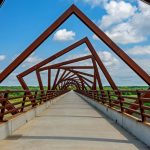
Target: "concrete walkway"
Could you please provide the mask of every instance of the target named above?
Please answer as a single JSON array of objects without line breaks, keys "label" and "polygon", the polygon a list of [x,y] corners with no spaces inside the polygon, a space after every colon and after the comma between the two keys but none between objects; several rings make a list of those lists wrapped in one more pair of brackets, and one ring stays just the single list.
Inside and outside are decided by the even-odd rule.
[{"label": "concrete walkway", "polygon": [[134,137],[129,134],[124,130],[117,125],[112,121],[107,118],[102,114],[98,112],[77,95],[73,92],[68,92],[63,98],[59,100],[48,109],[39,116],[34,119],[19,129],[11,136],[5,140],[0,140],[0,149],[3,150],[63,150],[121,150],[138,150],[136,149],[144,150],[148,150],[145,145],[140,142]]}]

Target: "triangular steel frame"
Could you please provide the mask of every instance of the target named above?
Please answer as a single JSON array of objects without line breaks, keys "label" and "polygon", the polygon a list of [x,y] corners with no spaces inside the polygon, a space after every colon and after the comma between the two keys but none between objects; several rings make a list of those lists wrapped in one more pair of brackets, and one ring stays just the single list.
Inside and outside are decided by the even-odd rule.
[{"label": "triangular steel frame", "polygon": [[150,76],[138,65],[119,47],[108,37],[105,33],[88,18],[84,13],[73,4],[73,5],[66,10],[51,26],[40,35],[37,39],[14,60],[0,75],[0,83],[12,72],[28,57],[31,53],[35,51],[35,49],[45,41],[58,27],[62,24],[73,14],[77,16],[90,30],[94,32],[96,36],[102,40],[108,47],[124,61],[127,65],[149,85],[150,85]]}]

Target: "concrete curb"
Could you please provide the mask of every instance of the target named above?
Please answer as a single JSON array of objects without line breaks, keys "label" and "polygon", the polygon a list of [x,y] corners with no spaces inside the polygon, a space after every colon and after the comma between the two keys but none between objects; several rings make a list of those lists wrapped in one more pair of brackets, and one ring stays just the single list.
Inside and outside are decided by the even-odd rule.
[{"label": "concrete curb", "polygon": [[106,115],[107,116],[111,119],[113,120],[122,127],[133,135],[137,137],[137,139],[138,139],[150,147],[150,128],[149,126],[137,121],[134,119],[124,114],[118,112],[110,108],[95,101],[94,101],[91,99],[78,93],[77,93],[78,95],[94,107],[99,111]]}]

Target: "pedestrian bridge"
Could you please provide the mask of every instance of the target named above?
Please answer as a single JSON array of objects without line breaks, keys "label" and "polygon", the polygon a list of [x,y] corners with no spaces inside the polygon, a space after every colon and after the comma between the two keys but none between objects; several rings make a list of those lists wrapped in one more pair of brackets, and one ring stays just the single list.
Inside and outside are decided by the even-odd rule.
[{"label": "pedestrian bridge", "polygon": [[[0,91],[0,150],[12,150],[16,149],[21,150],[53,150],[57,149],[72,150],[72,149],[79,150],[115,150],[119,149],[132,150],[141,149],[143,150],[150,149],[150,143],[150,75],[131,58],[114,42],[91,20],[78,7],[73,4],[52,24],[37,38],[0,73],[0,84],[18,67],[48,38],[70,17],[74,15],[96,35],[104,45],[113,52],[143,81],[147,84],[147,89],[143,90],[144,89],[124,90],[120,89],[113,79],[110,70],[108,70],[103,61],[103,56],[98,55],[97,51],[93,45],[89,37],[86,36],[63,49],[52,55],[53,50],[50,50],[50,55],[46,58],[38,63],[20,72],[16,76],[21,86],[20,90],[4,89],[4,91]],[[71,54],[69,60],[63,56],[84,45],[88,52],[83,56],[78,56],[78,52],[76,58],[72,58]],[[33,90],[27,83],[28,75],[32,75],[35,74],[35,84],[36,80],[38,84],[37,90]],[[110,89],[105,88],[104,84],[101,79],[105,78],[109,85]],[[41,77],[42,72],[46,72],[44,78]],[[65,61],[58,62],[59,57],[60,59]],[[122,70],[118,73],[122,75]],[[70,91],[71,89],[75,91]]]},{"label": "pedestrian bridge", "polygon": [[[146,145],[141,142],[134,136],[129,133],[121,127],[114,121],[98,110],[97,110],[77,93],[73,91],[71,91],[53,100],[53,104],[49,105],[46,110],[40,113],[34,118],[30,121],[13,132],[13,134],[4,140],[0,140],[0,146],[1,150],[12,150],[16,149],[21,150],[50,150],[50,149],[54,150],[58,149],[63,150],[73,150],[71,149],[80,150],[101,150],[136,150],[138,149],[143,150],[147,150],[149,149]],[[18,123],[21,123],[21,118]]]}]

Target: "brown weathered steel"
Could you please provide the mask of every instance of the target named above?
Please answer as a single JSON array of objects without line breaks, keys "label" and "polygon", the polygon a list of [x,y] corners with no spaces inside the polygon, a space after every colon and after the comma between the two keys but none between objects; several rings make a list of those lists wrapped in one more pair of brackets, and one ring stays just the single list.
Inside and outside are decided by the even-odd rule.
[{"label": "brown weathered steel", "polygon": [[77,71],[73,70],[70,70],[68,71],[72,72],[83,79],[93,84],[93,82],[87,78],[79,74]]},{"label": "brown weathered steel", "polygon": [[47,64],[48,63],[61,56],[67,53],[73,49],[85,43],[88,47],[93,56],[93,57],[97,62],[100,68],[104,74],[106,78],[110,84],[111,86],[114,90],[118,90],[118,89],[111,77],[109,73],[102,62],[100,58],[96,52],[94,48],[88,39],[89,38],[84,38],[79,41],[66,48],[50,57],[41,62],[34,66],[23,72],[18,75],[20,78],[25,76],[34,71],[40,67]]},{"label": "brown weathered steel", "polygon": [[[90,29],[112,50],[131,68],[134,71],[149,85],[150,85],[150,76],[139,66],[120,48],[109,38],[106,34],[89,19],[85,14],[74,5],[72,5],[69,9],[53,23],[50,27],[33,42],[23,53],[19,56],[3,71],[0,76],[0,82],[2,82],[14,69],[30,55],[37,47],[53,33],[57,28],[73,14],[74,14]],[[116,89],[115,85],[114,88],[115,89]],[[40,65],[39,67],[41,67]]]},{"label": "brown weathered steel", "polygon": [[52,89],[51,88],[51,69],[48,69],[48,90]]},{"label": "brown weathered steel", "polygon": [[93,69],[93,66],[61,66],[59,67],[53,67],[50,69]]},{"label": "brown weathered steel", "polygon": [[53,85],[52,90],[55,88],[57,80],[58,80],[59,72],[60,74],[60,69],[58,69],[56,74],[55,79]]},{"label": "brown weathered steel", "polygon": [[[94,77],[95,78],[96,78],[98,82],[99,88],[101,90],[103,90],[103,86],[101,80],[98,70],[96,62],[93,58],[92,60],[94,68],[94,72],[95,70],[94,74],[95,72]],[[95,82],[96,82],[96,81],[95,80]],[[96,85],[95,84],[95,86],[96,86]],[[96,91],[96,88],[95,89]]]},{"label": "brown weathered steel", "polygon": [[73,49],[83,44],[84,44],[85,38],[84,38],[80,40],[71,45],[57,53],[51,56],[43,61],[42,61],[39,63],[33,66],[20,74],[18,75],[22,77],[28,75],[30,73],[31,73],[37,69],[38,69],[43,66],[59,57],[67,53]]},{"label": "brown weathered steel", "polygon": [[[88,97],[89,97],[98,102],[104,104],[104,105],[109,107],[112,108],[120,113],[123,113],[123,114],[133,118],[142,122],[150,122],[149,120],[150,118],[150,106],[145,106],[145,104],[149,102],[150,104],[150,98],[143,98],[142,96],[143,94],[148,92],[148,90],[128,90],[120,90],[117,92],[113,90],[103,90],[103,92],[102,92],[95,90],[87,90],[89,91],[81,90],[76,90],[76,92],[80,93]],[[138,106],[139,110],[139,111],[132,109],[129,106],[131,105]],[[127,97],[126,92],[130,92],[135,96],[128,96]],[[138,100],[140,102],[136,104],[135,105],[134,100]],[[102,93],[105,93],[105,97],[103,97]],[[119,95],[115,93],[117,93],[122,93]],[[120,101],[122,100],[123,97],[124,99],[124,101]],[[127,113],[130,112],[132,112],[133,113]],[[125,110],[128,110],[128,112],[127,111]],[[129,100],[130,98],[130,102]],[[124,113],[125,111],[126,113]],[[117,102],[119,103],[116,103]]]},{"label": "brown weathered steel", "polygon": [[36,70],[37,79],[39,84],[40,90],[42,90],[43,92],[44,89],[41,77],[40,73],[37,71]]},{"label": "brown weathered steel", "polygon": [[[2,104],[2,106],[0,106],[0,123],[4,121],[7,121],[7,119],[11,119],[11,113],[13,116],[13,113],[16,109],[17,111],[17,116],[22,113],[19,112],[23,112],[26,111],[31,110],[34,106],[42,104],[40,103],[43,102],[44,102],[52,100],[52,99],[65,93],[69,91],[68,90],[54,91],[55,90],[47,91],[42,91],[48,94],[44,96],[42,96],[42,95],[41,89],[40,91],[10,91],[6,90],[8,91],[0,91],[0,95],[4,95],[4,97],[0,97],[0,101]],[[26,98],[29,97],[28,93],[32,93],[30,92],[34,93],[33,96],[32,101],[34,101],[34,105],[32,103],[28,103],[31,102]],[[7,107],[11,106],[9,105],[11,104],[13,105],[15,109],[8,110]],[[19,99],[18,98],[22,100],[20,100],[16,102],[13,101],[17,99]],[[8,99],[10,102],[10,104],[7,103]],[[21,96],[14,96],[17,95],[23,95]],[[39,100],[39,97],[41,97],[41,100]],[[13,94],[13,97],[12,94],[13,92],[15,95]]]},{"label": "brown weathered steel", "polygon": [[40,68],[39,71],[43,71],[51,68],[55,68],[69,64],[81,61],[86,60],[92,58],[92,55],[89,55],[81,57],[74,59],[73,59],[63,62],[52,65]]},{"label": "brown weathered steel", "polygon": [[89,76],[90,77],[94,77],[94,75],[88,73],[82,72],[75,70],[68,70],[70,71],[81,74],[82,75]]},{"label": "brown weathered steel", "polygon": [[[103,104],[108,105],[117,109],[122,113],[127,112],[125,113],[132,112],[129,114],[136,113],[141,116],[141,121],[144,122],[149,116],[145,110],[150,110],[150,108],[144,105],[145,100],[146,102],[145,95],[149,98],[150,92],[142,93],[139,91],[135,94],[139,97],[133,98],[136,103],[130,103],[126,101],[127,96],[124,96],[122,91],[118,90],[118,88],[107,70],[100,57],[87,37],[85,37],[64,49],[44,60],[21,73],[17,77],[24,90],[24,95],[22,98],[22,102],[20,103],[17,102],[16,104],[21,104],[21,108],[16,108],[15,105],[6,103],[9,101],[8,92],[4,92],[4,98],[0,97],[0,102],[2,106],[0,106],[0,120],[3,120],[6,113],[17,111],[23,112],[25,107],[27,107],[26,102],[27,101],[32,103],[28,105],[33,107],[59,95],[69,90],[70,86],[75,87],[78,92],[87,96],[94,99]],[[117,55],[139,76],[150,86],[150,76],[139,66],[120,48],[97,26],[82,12],[74,5],[73,5],[65,12],[42,34],[7,67],[0,75],[0,83],[17,67],[41,44],[65,21],[73,14],[74,14],[96,35]],[[89,55],[62,62],[52,65],[44,66],[60,57],[83,44],[86,44],[91,54]],[[23,78],[34,71],[36,71],[37,79],[40,89],[40,94],[39,96],[37,92],[33,93],[29,88]],[[100,76],[99,70],[100,68],[109,83],[113,90],[113,91],[104,91]],[[41,77],[40,72],[45,70],[49,71],[48,72],[48,89],[49,90],[45,91]],[[91,66],[72,65],[72,66],[69,65],[74,63],[87,60],[89,58],[92,62]],[[57,72],[54,78],[54,83],[51,89],[51,69],[57,69]],[[95,75],[88,73],[82,71],[87,69],[91,69]],[[11,105],[15,107],[14,108],[7,110],[8,106],[10,107]],[[64,71],[59,78],[61,68]],[[140,112],[135,110],[130,108],[139,108]],[[40,96],[40,100],[37,103],[36,99]],[[97,84],[98,84],[100,91],[97,91]],[[118,99],[114,99],[115,96]],[[130,105],[127,108],[126,105]],[[77,70],[80,69],[80,71]]]}]

